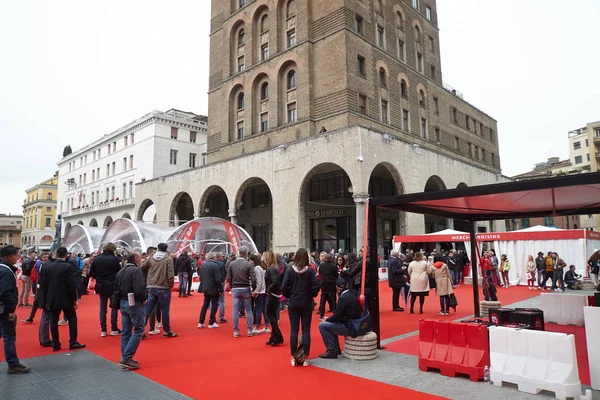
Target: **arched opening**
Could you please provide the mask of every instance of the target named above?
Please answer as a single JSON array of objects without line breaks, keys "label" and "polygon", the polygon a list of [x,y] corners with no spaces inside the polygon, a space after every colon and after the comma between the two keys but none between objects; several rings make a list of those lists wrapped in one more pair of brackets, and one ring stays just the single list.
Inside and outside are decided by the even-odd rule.
[{"label": "arched opening", "polygon": [[398,10],[396,13],[396,28],[402,31],[404,30],[404,19],[402,15]]},{"label": "arched opening", "polygon": [[103,226],[104,228],[108,228],[113,222],[113,220],[111,216],[107,216],[104,221]]},{"label": "arched opening", "polygon": [[356,232],[356,207],[353,197],[354,190],[348,174],[338,165],[331,163],[323,163],[314,167],[304,178],[300,193],[300,237],[304,239],[306,247],[313,251],[336,251],[340,248],[345,251],[356,251],[360,244],[355,244]]},{"label": "arched opening", "polygon": [[89,226],[92,227],[98,227],[98,223],[96,219],[94,218],[90,221]]},{"label": "arched opening", "polygon": [[264,180],[257,178],[250,178],[244,182],[238,190],[236,197],[235,204],[237,220],[237,224],[247,231],[254,241],[259,252],[263,252],[272,248],[272,197],[270,189]]},{"label": "arched opening", "polygon": [[[457,220],[453,220],[453,229],[464,232],[470,232],[470,223],[466,221],[455,219]],[[457,185],[457,189],[461,189],[468,188],[467,184],[463,182],[461,182]]]},{"label": "arched opening", "polygon": [[191,198],[189,194],[185,192],[180,192],[174,199],[171,205],[170,216],[170,226],[179,226],[193,219],[194,219],[194,206]]},{"label": "arched opening", "polygon": [[129,213],[124,213],[122,217],[123,218],[131,219],[131,217]]},{"label": "arched opening", "polygon": [[269,77],[264,73],[258,75],[255,79],[252,86],[252,99],[253,103],[252,127],[253,133],[261,132],[267,132],[270,125],[270,115],[269,108],[270,110],[269,93]]},{"label": "arched opening", "polygon": [[289,61],[282,66],[279,72],[278,83],[279,81],[279,102],[278,100],[279,113],[278,124],[295,123],[298,119],[298,97],[296,92],[297,78],[297,66],[293,61]]},{"label": "arched opening", "polygon": [[[448,221],[444,218],[429,215],[425,215],[425,233],[431,233],[446,229],[448,228]],[[440,177],[436,175],[432,175],[427,181],[423,192],[430,192],[444,190],[446,189],[446,185]]]},{"label": "arched opening", "polygon": [[151,199],[145,199],[141,204],[139,208],[136,220],[145,222],[146,223],[157,223],[156,218],[157,214],[155,205]]},{"label": "arched opening", "polygon": [[80,222],[79,220],[77,224],[80,225],[84,226],[83,220],[82,222],[80,219]]},{"label": "arched opening", "polygon": [[229,203],[228,198],[224,190],[219,186],[214,185],[208,188],[203,195],[200,202],[198,214],[202,217],[217,217],[229,220]]},{"label": "arched opening", "polygon": [[400,83],[400,88],[401,96],[406,98],[408,96],[407,85],[406,80],[402,79]]},{"label": "arched opening", "polygon": [[67,223],[65,226],[65,235],[68,232],[72,225],[70,224],[72,223]]},{"label": "arched opening", "polygon": [[233,75],[245,70],[245,55],[246,33],[244,21],[238,21],[232,26],[230,44],[231,48],[230,52],[231,56],[230,61],[230,74]]},{"label": "arched opening", "polygon": [[230,97],[230,141],[239,140],[243,139],[245,136],[245,104],[244,87],[241,85],[236,85],[232,90]]},{"label": "arched opening", "polygon": [[254,14],[252,26],[253,38],[253,64],[269,59],[269,41],[270,37],[269,32],[269,8],[265,5],[263,5],[258,7]]},{"label": "arched opening", "polygon": [[461,189],[468,188],[468,185],[466,183],[462,182],[460,182],[457,186],[458,189]]},{"label": "arched opening", "polygon": [[[390,253],[393,248],[393,236],[405,233],[405,213],[390,209],[378,208],[377,213],[379,223],[377,229],[378,241],[381,247],[377,249],[378,253],[384,257],[384,259],[388,259]],[[399,173],[395,167],[388,163],[380,163],[375,167],[371,173],[369,181],[369,196],[373,198],[393,196],[404,193],[403,183]]]},{"label": "arched opening", "polygon": [[379,83],[380,87],[386,88],[387,86],[387,75],[386,70],[382,67],[380,67],[379,70]]}]

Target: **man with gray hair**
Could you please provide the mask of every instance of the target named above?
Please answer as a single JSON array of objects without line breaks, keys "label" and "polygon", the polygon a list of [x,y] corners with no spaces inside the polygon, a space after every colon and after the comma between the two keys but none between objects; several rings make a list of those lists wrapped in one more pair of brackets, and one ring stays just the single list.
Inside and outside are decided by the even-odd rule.
[{"label": "man with gray hair", "polygon": [[231,288],[233,300],[233,321],[234,337],[239,337],[239,329],[238,325],[239,315],[239,309],[243,304],[247,317],[247,337],[253,337],[252,326],[252,319],[251,294],[256,286],[256,278],[253,265],[247,260],[248,254],[248,248],[245,246],[241,246],[238,251],[239,255],[236,260],[230,262],[227,273],[227,281]]},{"label": "man with gray hair", "polygon": [[219,296],[223,291],[223,285],[221,279],[221,275],[219,267],[215,261],[217,253],[209,252],[200,270],[200,290],[204,295],[204,302],[200,314],[198,327],[199,329],[204,328],[204,323],[209,304],[211,309],[208,328],[218,328],[219,326],[216,322],[216,314],[218,307]]}]

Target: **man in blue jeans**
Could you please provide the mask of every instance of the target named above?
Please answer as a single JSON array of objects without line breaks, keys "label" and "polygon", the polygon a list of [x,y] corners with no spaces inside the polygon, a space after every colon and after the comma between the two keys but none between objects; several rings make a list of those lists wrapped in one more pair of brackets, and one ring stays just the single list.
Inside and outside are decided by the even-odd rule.
[{"label": "man in blue jeans", "polygon": [[247,260],[248,254],[248,248],[242,245],[239,249],[239,257],[235,260],[230,262],[227,273],[227,281],[231,288],[233,300],[233,327],[234,331],[233,335],[236,339],[240,336],[238,323],[239,319],[239,310],[242,304],[246,312],[247,320],[247,337],[253,337],[252,326],[251,292],[256,288],[256,278],[253,265]]},{"label": "man in blue jeans", "polygon": [[171,331],[170,317],[171,290],[174,285],[174,267],[173,260],[167,251],[168,247],[166,243],[160,243],[157,247],[158,251],[149,259],[143,264],[143,269],[147,269],[147,277],[148,299],[146,306],[146,310],[145,325],[148,321],[149,315],[158,302],[162,314],[163,336],[168,338],[177,337],[178,335]]},{"label": "man in blue jeans", "polygon": [[342,278],[338,278],[336,282],[336,286],[339,296],[338,304],[335,310],[334,314],[318,325],[319,330],[327,350],[326,353],[319,355],[319,358],[328,359],[337,359],[341,352],[338,336],[342,335],[345,336],[349,334],[347,326],[351,320],[360,318],[362,313],[356,292],[349,290],[347,284],[346,280]]},{"label": "man in blue jeans", "polygon": [[[119,297],[119,303],[122,316],[122,322],[123,330],[121,338],[121,350],[122,356],[118,363],[121,367],[132,370],[139,368],[139,364],[133,358],[142,339],[145,328],[145,310],[144,303],[146,300],[146,285],[144,276],[140,267],[142,260],[141,255],[138,251],[134,251],[129,254],[125,267],[119,271],[116,277],[115,284],[115,291]],[[130,302],[128,296],[133,294],[133,306]]]}]

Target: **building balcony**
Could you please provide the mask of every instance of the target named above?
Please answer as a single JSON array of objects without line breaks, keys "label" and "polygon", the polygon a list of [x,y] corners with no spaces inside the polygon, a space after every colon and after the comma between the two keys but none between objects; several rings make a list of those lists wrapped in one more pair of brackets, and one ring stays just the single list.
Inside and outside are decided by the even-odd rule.
[{"label": "building balcony", "polygon": [[595,136],[594,139],[594,143],[598,144],[599,142],[600,144],[600,136]]},{"label": "building balcony", "polygon": [[98,204],[83,206],[78,207],[68,211],[61,213],[63,218],[70,217],[92,213],[102,211],[114,209],[131,206],[135,204],[135,198],[128,198],[120,200],[118,199],[105,201]]}]

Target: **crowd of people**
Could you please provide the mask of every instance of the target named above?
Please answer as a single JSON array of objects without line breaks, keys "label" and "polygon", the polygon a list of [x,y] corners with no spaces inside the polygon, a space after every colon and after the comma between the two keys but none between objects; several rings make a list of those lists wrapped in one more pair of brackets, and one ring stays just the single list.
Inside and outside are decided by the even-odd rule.
[{"label": "crowd of people", "polygon": [[[31,369],[20,362],[16,353],[16,308],[31,307],[31,311],[23,323],[32,324],[40,309],[39,344],[57,351],[61,350],[58,325],[69,325],[69,350],[83,349],[86,345],[78,342],[77,315],[78,302],[92,289],[90,278],[94,280],[93,291],[98,295],[100,336],[121,336],[121,357],[117,363],[123,368],[136,369],[140,366],[134,358],[141,341],[149,335],[163,334],[166,339],[179,336],[171,328],[171,299],[177,276],[179,297],[192,296],[193,275],[197,272],[200,281],[198,290],[204,297],[198,320],[198,329],[214,329],[229,321],[225,317],[225,294],[231,294],[233,337],[240,338],[240,318],[246,318],[246,336],[251,337],[264,333],[269,335],[266,345],[275,347],[283,345],[285,340],[279,326],[281,311],[287,310],[290,326],[289,345],[292,365],[310,365],[312,315],[316,311],[319,317],[319,331],[328,350],[320,358],[336,359],[341,353],[339,337],[350,335],[349,323],[365,314],[367,305],[358,303],[361,286],[369,280],[368,269],[364,280],[362,276],[362,251],[358,254],[339,252],[310,253],[302,248],[293,253],[280,254],[269,251],[260,254],[252,253],[243,245],[236,254],[183,252],[177,256],[170,254],[165,242],[141,252],[120,253],[114,244],[108,243],[98,255],[69,254],[66,248],[60,247],[52,254],[47,252],[22,255],[15,246],[6,246],[0,249],[0,325],[9,374],[26,373]],[[405,311],[399,304],[402,296],[412,315],[418,298],[420,314],[432,288],[439,299],[441,316],[450,315],[450,309],[457,306],[454,288],[464,282],[463,270],[471,264],[465,251],[435,250],[430,254],[422,250],[418,252],[408,249],[405,254],[392,249],[388,262],[388,283],[392,290],[392,311]],[[554,251],[544,255],[541,251],[536,259],[529,255],[526,265],[529,289],[547,289],[547,281],[552,280],[552,290],[563,291],[565,286],[579,290],[580,277],[572,264],[565,274],[566,263]],[[512,265],[505,254],[498,259],[493,250],[485,251],[479,262],[484,276],[484,295],[487,301],[496,298],[496,286],[508,288],[510,284],[508,274]],[[596,282],[600,265],[600,253],[595,250],[587,265]],[[18,291],[17,273],[20,268],[21,287]],[[110,308],[110,332],[106,318]],[[34,301],[30,302],[29,290],[33,292]],[[122,329],[117,325],[120,311]],[[321,293],[319,305],[314,299]]]}]

